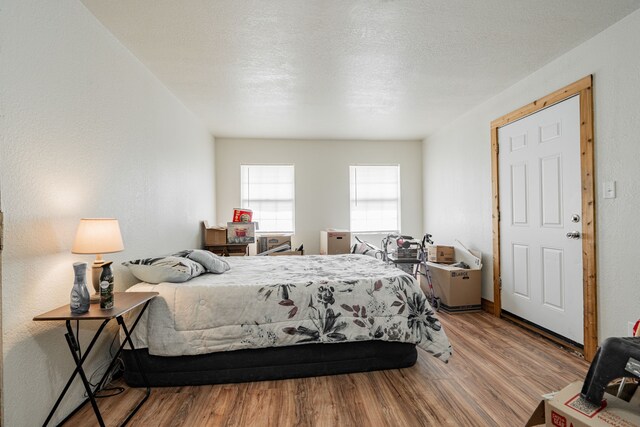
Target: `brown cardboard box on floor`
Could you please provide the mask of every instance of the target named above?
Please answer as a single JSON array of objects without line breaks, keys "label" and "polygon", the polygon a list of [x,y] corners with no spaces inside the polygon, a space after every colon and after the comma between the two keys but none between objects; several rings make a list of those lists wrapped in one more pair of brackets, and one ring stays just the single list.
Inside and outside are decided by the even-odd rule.
[{"label": "brown cardboard box on floor", "polygon": [[349,254],[351,246],[351,232],[342,230],[327,229],[321,231],[320,244],[320,255]]},{"label": "brown cardboard box on floor", "polygon": [[[445,311],[454,313],[461,312],[477,311],[481,310],[481,295],[482,273],[481,253],[476,251],[469,251],[462,247],[455,246],[454,250],[455,262],[464,262],[469,265],[471,269],[464,269],[450,265],[427,262],[435,294],[440,298],[440,307]],[[420,275],[420,284],[425,293],[428,293],[428,283],[425,277]]]},{"label": "brown cardboard box on floor", "polygon": [[636,391],[629,402],[621,399],[611,394],[605,394],[605,403],[600,406],[593,405],[583,400],[580,396],[582,382],[578,381],[568,385],[560,391],[543,396],[543,400],[539,405],[527,423],[527,427],[542,425],[549,427],[613,427],[640,427],[640,392]]}]

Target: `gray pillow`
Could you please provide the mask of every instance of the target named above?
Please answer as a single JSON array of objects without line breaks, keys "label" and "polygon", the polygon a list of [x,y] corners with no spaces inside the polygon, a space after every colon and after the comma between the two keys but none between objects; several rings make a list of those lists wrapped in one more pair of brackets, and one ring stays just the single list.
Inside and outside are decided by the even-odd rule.
[{"label": "gray pillow", "polygon": [[124,262],[123,265],[127,266],[133,275],[138,279],[145,282],[155,284],[165,282],[182,283],[205,272],[205,268],[197,262],[184,257],[168,256],[165,257],[141,259]]},{"label": "gray pillow", "polygon": [[185,257],[200,264],[205,268],[207,272],[221,274],[231,269],[228,262],[221,257],[206,250],[192,249],[194,250],[185,250],[173,255],[176,256]]}]

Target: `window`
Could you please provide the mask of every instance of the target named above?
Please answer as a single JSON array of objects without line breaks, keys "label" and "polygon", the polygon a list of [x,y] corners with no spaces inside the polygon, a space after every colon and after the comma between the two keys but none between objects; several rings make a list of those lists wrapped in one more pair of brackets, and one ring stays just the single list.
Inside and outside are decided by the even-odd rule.
[{"label": "window", "polygon": [[383,166],[350,166],[350,224],[352,232],[400,232],[400,170],[399,165],[385,165]]},{"label": "window", "polygon": [[294,233],[294,165],[241,165],[241,207],[253,210],[253,221],[258,222],[260,232]]}]

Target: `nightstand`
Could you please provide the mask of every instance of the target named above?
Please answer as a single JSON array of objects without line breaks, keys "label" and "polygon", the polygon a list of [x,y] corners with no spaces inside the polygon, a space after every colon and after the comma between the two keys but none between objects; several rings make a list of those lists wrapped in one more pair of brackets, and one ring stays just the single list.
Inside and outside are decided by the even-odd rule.
[{"label": "nightstand", "polygon": [[[125,336],[124,341],[111,361],[107,370],[98,383],[96,390],[100,389],[121,353],[126,343],[134,350],[131,334],[150,302],[159,293],[155,292],[115,292],[114,297],[114,307],[110,309],[100,309],[99,304],[91,304],[88,312],[78,315],[72,314],[68,304],[33,318],[34,321],[65,321],[67,332],[65,336],[70,350],[76,364],[76,368],[72,374],[49,414],[43,426],[48,424],[75,378],[79,374],[89,398],[83,402],[59,424],[62,424],[89,401],[90,401],[100,426],[105,426],[104,422],[97,405],[95,393],[91,388],[85,372],[83,366],[95,344],[105,327],[114,317]],[[84,320],[101,320],[102,322],[84,353],[78,344],[78,323]],[[150,394],[150,389],[140,363],[135,352],[132,353],[136,356],[135,360],[146,386],[146,392],[144,397],[135,407],[125,420],[122,425],[128,422],[148,398]],[[125,314],[140,306],[143,306],[129,330],[126,325],[123,318]],[[71,321],[76,321],[76,334],[71,325]]]}]

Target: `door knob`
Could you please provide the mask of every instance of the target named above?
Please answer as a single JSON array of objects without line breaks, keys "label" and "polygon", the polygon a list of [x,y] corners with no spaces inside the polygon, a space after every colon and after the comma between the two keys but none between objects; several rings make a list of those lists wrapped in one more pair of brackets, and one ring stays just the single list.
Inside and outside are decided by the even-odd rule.
[{"label": "door knob", "polygon": [[571,231],[573,232],[568,232],[566,235],[567,238],[572,239],[580,239],[581,235],[582,234],[578,231]]}]

